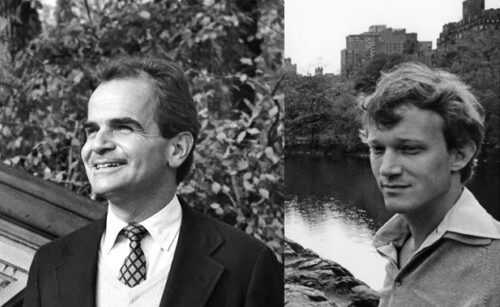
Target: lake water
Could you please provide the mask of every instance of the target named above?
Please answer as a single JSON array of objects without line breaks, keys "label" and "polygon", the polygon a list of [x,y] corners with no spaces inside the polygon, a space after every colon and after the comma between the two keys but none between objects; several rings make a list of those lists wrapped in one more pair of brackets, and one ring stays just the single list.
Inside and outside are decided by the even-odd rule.
[{"label": "lake water", "polygon": [[[381,288],[384,276],[385,259],[379,256],[371,244],[374,233],[391,215],[386,211],[371,172],[368,159],[347,159],[333,160],[323,157],[286,157],[285,162],[285,180],[287,195],[285,206],[285,236],[316,252],[322,257],[333,260],[344,266],[359,279],[364,281],[376,290]],[[477,198],[493,216],[500,220],[500,162],[480,163],[474,180],[468,185]]]}]

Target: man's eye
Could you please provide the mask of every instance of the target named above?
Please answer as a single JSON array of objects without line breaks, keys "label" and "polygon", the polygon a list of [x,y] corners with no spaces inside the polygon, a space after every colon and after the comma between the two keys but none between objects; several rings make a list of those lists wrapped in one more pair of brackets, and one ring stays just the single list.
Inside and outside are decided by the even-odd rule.
[{"label": "man's eye", "polygon": [[84,132],[86,136],[87,137],[88,137],[97,131],[97,128],[93,127],[86,127],[85,129],[84,127]]},{"label": "man's eye", "polygon": [[400,149],[406,154],[417,154],[421,152],[421,148],[417,146],[404,146]]},{"label": "man's eye", "polygon": [[377,155],[382,154],[384,152],[384,148],[380,146],[370,146],[370,153]]},{"label": "man's eye", "polygon": [[132,132],[133,130],[130,126],[124,125],[120,125],[116,127],[119,132],[125,133]]}]

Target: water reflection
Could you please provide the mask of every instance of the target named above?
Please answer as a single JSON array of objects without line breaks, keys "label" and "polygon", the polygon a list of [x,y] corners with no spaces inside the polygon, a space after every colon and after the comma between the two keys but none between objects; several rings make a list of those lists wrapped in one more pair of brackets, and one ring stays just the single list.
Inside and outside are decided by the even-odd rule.
[{"label": "water reflection", "polygon": [[498,159],[494,160],[493,157],[490,157],[490,162],[481,161],[476,169],[471,181],[467,185],[479,202],[495,219],[500,220],[500,163]]},{"label": "water reflection", "polygon": [[333,197],[339,201],[345,206],[353,207],[353,209],[362,209],[368,213],[368,216],[381,226],[391,215],[385,208],[383,201],[372,175],[368,159],[352,159],[332,160],[321,157],[288,157],[285,160],[285,181],[287,193],[298,197],[298,200],[305,197],[312,197],[320,199],[324,198]]},{"label": "water reflection", "polygon": [[377,228],[376,223],[368,217],[366,211],[352,207],[341,205],[339,201],[333,198],[321,200],[313,198],[298,199],[298,197],[293,197],[286,202],[285,213],[285,232],[286,236],[315,251],[322,257],[333,260],[341,264],[357,277],[367,283],[373,288],[377,289],[381,287],[384,274],[383,268],[385,264],[385,260],[379,256],[371,246],[372,237]]}]

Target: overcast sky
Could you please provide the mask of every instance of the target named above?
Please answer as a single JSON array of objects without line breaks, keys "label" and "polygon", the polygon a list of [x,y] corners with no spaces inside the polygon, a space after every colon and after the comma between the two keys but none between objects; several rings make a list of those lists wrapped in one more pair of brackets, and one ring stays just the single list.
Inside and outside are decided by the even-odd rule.
[{"label": "overcast sky", "polygon": [[[370,25],[384,24],[392,28],[406,28],[407,33],[416,31],[419,41],[431,41],[435,50],[436,42],[443,25],[450,22],[456,22],[462,20],[462,0],[321,0],[285,0],[285,56],[292,58],[292,62],[297,64],[299,73],[305,74],[314,73],[315,67],[322,66],[326,72],[340,73],[340,51],[345,48],[345,39],[347,35],[358,34],[367,31]],[[500,0],[485,0],[485,8],[500,8]]]}]

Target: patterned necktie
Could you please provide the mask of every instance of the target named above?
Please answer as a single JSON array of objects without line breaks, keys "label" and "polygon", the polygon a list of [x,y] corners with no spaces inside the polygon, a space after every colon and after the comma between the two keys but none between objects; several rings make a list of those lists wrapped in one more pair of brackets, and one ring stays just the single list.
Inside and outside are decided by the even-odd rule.
[{"label": "patterned necktie", "polygon": [[142,225],[136,224],[130,224],[121,230],[130,241],[129,245],[131,250],[129,255],[125,259],[124,263],[121,268],[119,280],[130,287],[134,287],[146,279],[146,261],[145,256],[141,248],[140,243],[141,239],[147,234],[147,230]]}]

